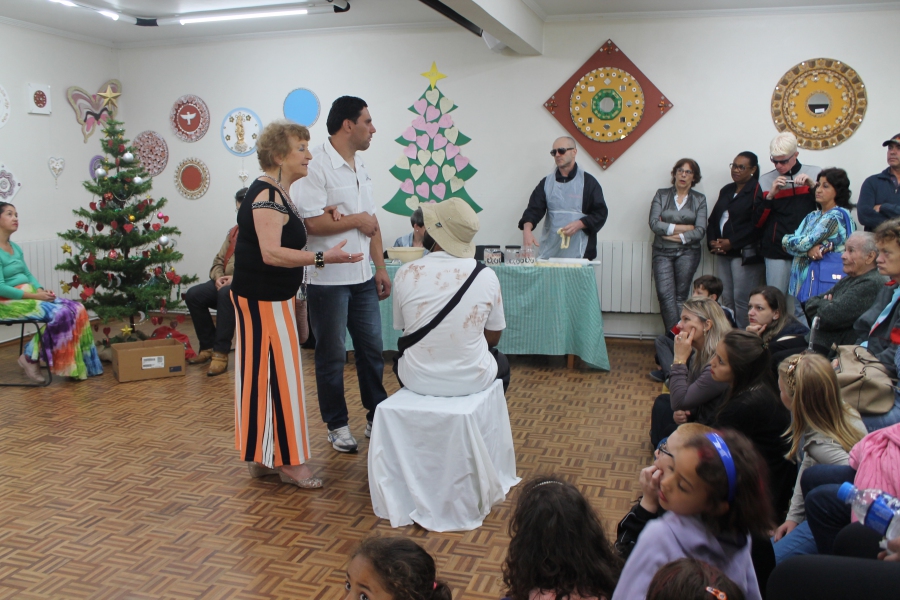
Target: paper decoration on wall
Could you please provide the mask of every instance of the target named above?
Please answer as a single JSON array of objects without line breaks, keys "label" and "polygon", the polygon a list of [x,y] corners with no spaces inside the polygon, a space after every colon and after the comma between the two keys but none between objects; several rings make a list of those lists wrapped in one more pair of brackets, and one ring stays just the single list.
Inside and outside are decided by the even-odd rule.
[{"label": "paper decoration on wall", "polygon": [[801,147],[809,149],[823,149],[835,146],[849,139],[858,128],[863,120],[867,106],[867,96],[864,84],[854,69],[841,62],[826,58],[819,58],[800,62],[783,75],[773,93],[771,103],[771,113],[776,128],[780,131],[789,130],[795,134]]},{"label": "paper decoration on wall", "polygon": [[169,155],[168,147],[164,138],[159,134],[150,130],[142,132],[135,137],[131,144],[141,164],[150,176],[158,176],[166,167]]},{"label": "paper decoration on wall", "polygon": [[85,144],[88,139],[98,128],[102,129],[104,123],[107,119],[116,115],[118,108],[118,99],[122,91],[122,83],[115,79],[111,79],[102,85],[97,94],[90,94],[80,87],[74,86],[67,89],[67,97],[76,114],[76,118],[81,126]]},{"label": "paper decoration on wall", "polygon": [[11,107],[8,94],[4,88],[0,85],[0,129],[8,122]]},{"label": "paper decoration on wall", "polygon": [[456,104],[436,87],[437,81],[447,76],[438,72],[434,62],[431,70],[421,74],[431,82],[423,94],[409,109],[415,115],[410,126],[395,141],[405,148],[390,171],[393,176],[401,182],[399,190],[383,208],[391,213],[408,216],[423,202],[439,202],[454,197],[464,199],[477,213],[483,209],[471,199],[464,186],[477,171],[470,163],[469,159],[461,153],[461,148],[471,140],[459,131],[450,113],[456,108]]},{"label": "paper decoration on wall", "polygon": [[192,199],[196,199],[202,197],[208,189],[209,185],[209,172],[207,167],[201,160],[194,158],[189,158],[184,160],[176,167],[175,178],[175,183],[178,190],[185,198]]},{"label": "paper decoration on wall", "polygon": [[97,178],[96,172],[98,168],[102,167],[105,158],[101,155],[94,155],[89,162],[89,171],[90,177],[94,180],[98,179]]},{"label": "paper decoration on wall", "polygon": [[21,184],[9,168],[2,164],[0,164],[0,201],[11,202],[21,187]]},{"label": "paper decoration on wall", "polygon": [[30,114],[51,114],[51,97],[49,85],[35,84],[27,84],[27,94],[26,105]]},{"label": "paper decoration on wall", "polygon": [[283,106],[283,111],[285,118],[307,127],[314,125],[320,114],[320,103],[318,98],[315,93],[310,90],[303,88],[298,88],[289,93],[285,99]]},{"label": "paper decoration on wall", "polygon": [[191,94],[187,94],[180,97],[174,104],[170,116],[170,121],[177,136],[185,142],[195,142],[202,138],[208,131],[210,120],[210,115],[206,103],[200,98]]},{"label": "paper decoration on wall", "polygon": [[58,188],[58,178],[61,174],[65,167],[65,160],[62,158],[50,157],[48,160],[48,167],[55,180],[55,187]]},{"label": "paper decoration on wall", "polygon": [[607,40],[599,50],[590,57],[543,105],[599,165],[605,170],[666,113],[674,106],[660,91],[611,40]]},{"label": "paper decoration on wall", "polygon": [[243,108],[238,108],[229,112],[223,120],[221,133],[223,142],[226,148],[232,153],[239,156],[246,156],[255,152],[258,137],[262,128],[261,120],[253,111]]}]

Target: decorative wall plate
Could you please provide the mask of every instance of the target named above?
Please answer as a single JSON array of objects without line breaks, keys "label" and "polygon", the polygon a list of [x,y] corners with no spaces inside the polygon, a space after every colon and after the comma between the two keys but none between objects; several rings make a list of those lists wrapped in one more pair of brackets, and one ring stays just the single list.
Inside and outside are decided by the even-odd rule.
[{"label": "decorative wall plate", "polygon": [[177,136],[187,142],[195,142],[202,138],[209,128],[210,116],[206,103],[200,98],[191,94],[180,96],[173,106],[170,117],[170,121]]},{"label": "decorative wall plate", "polygon": [[76,114],[76,118],[81,126],[85,144],[88,139],[98,128],[102,128],[104,122],[110,117],[114,118],[117,113],[117,103],[122,91],[122,83],[115,79],[111,79],[104,83],[96,94],[91,94],[79,87],[73,86],[67,89],[67,97]]},{"label": "decorative wall plate", "polygon": [[320,103],[318,98],[315,93],[308,89],[303,88],[299,88],[290,92],[285,99],[283,106],[283,113],[286,118],[304,126],[309,127],[315,124],[320,114]]},{"label": "decorative wall plate", "polygon": [[62,173],[65,167],[65,160],[62,158],[53,157],[51,156],[48,160],[48,167],[56,182],[58,188],[58,178]]},{"label": "decorative wall plate", "polygon": [[185,198],[192,199],[197,199],[203,196],[209,188],[209,172],[207,167],[201,160],[194,158],[189,158],[184,160],[176,167],[175,178],[175,183],[178,190]]},{"label": "decorative wall plate", "polygon": [[21,187],[21,184],[6,165],[0,164],[0,201],[11,202]]},{"label": "decorative wall plate", "polygon": [[94,155],[89,162],[89,172],[90,176],[93,180],[97,180],[96,170],[102,166],[104,159],[103,155]]},{"label": "decorative wall plate", "polygon": [[164,138],[159,134],[151,130],[147,130],[139,134],[132,142],[133,147],[142,167],[152,176],[159,175],[166,167],[169,155],[167,144]]},{"label": "decorative wall plate", "polygon": [[579,68],[559,90],[545,102],[544,106],[603,169],[607,168],[670,109],[674,106],[659,90],[624,54],[611,40],[607,40],[602,47]]},{"label": "decorative wall plate", "polygon": [[50,86],[42,84],[27,84],[27,102],[28,112],[32,114],[51,114],[51,101]]},{"label": "decorative wall plate", "polygon": [[809,149],[821,149],[833,147],[849,139],[862,122],[867,108],[867,96],[863,82],[854,70],[842,62],[826,58],[818,58],[802,62],[794,66],[781,78],[772,95],[771,112],[775,126],[780,131],[789,130],[795,134],[801,147]]},{"label": "decorative wall plate", "polygon": [[255,112],[245,108],[238,108],[229,112],[223,120],[221,133],[223,142],[226,148],[232,153],[239,156],[247,156],[255,152],[258,137],[262,129],[262,124]]},{"label": "decorative wall plate", "polygon": [[0,85],[0,128],[2,128],[8,121],[10,114],[10,104],[9,97],[5,89]]}]

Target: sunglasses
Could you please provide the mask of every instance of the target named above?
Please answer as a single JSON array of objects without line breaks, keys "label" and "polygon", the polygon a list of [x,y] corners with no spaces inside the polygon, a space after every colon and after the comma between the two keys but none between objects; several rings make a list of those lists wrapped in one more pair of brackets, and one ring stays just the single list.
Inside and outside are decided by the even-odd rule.
[{"label": "sunglasses", "polygon": [[778,160],[773,157],[770,157],[771,162],[776,165],[781,165],[786,164],[790,162],[791,158],[788,159]]},{"label": "sunglasses", "polygon": [[568,151],[575,150],[574,146],[571,148],[566,148],[552,149],[550,152],[551,156],[556,156],[557,154],[561,156],[565,154]]}]

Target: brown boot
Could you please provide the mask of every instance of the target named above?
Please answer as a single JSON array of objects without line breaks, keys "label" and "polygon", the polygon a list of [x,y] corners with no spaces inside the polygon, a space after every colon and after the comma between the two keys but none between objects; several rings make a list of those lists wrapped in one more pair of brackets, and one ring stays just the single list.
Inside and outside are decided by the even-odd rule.
[{"label": "brown boot", "polygon": [[188,364],[203,364],[207,362],[212,358],[213,354],[213,349],[206,349],[204,350],[200,350],[195,357],[187,360]]},{"label": "brown boot", "polygon": [[207,374],[210,377],[219,375],[225,373],[228,368],[228,353],[213,352],[211,362]]}]

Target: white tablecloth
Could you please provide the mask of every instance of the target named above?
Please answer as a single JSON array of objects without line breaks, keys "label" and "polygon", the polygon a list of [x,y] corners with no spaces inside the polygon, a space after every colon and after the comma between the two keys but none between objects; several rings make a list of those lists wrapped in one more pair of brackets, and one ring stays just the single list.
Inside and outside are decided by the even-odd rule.
[{"label": "white tablecloth", "polygon": [[434,531],[470,530],[479,527],[494,505],[503,501],[510,488],[518,483],[512,434],[502,384],[499,380],[486,391],[466,397],[446,397],[422,396],[403,388],[377,407],[369,449],[368,464],[370,491],[375,515],[390,520],[392,528],[417,523],[426,529]]}]

